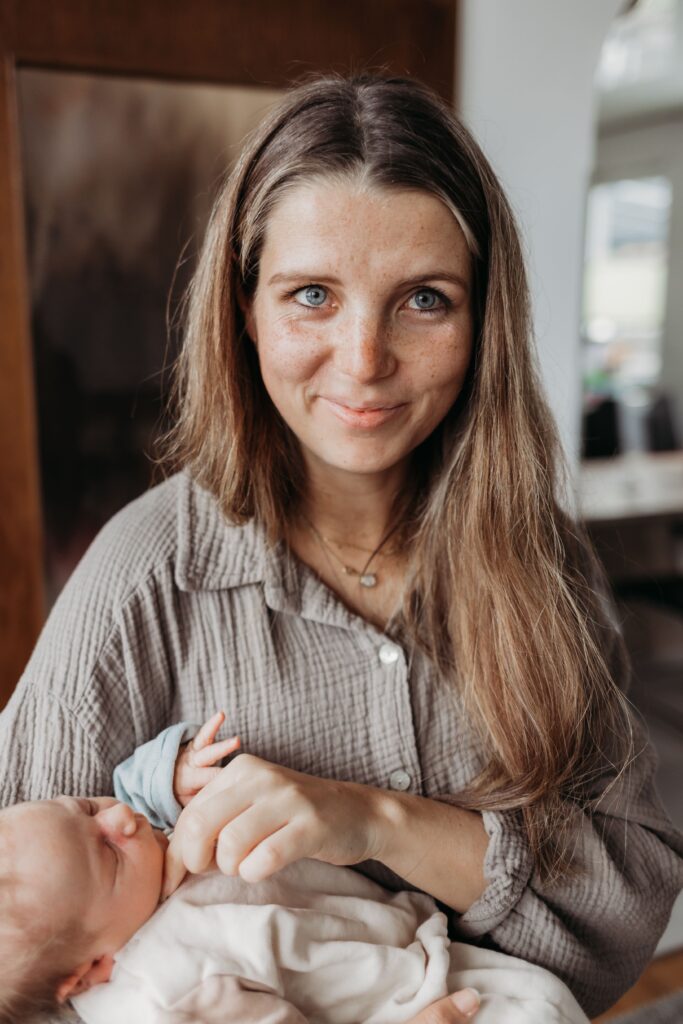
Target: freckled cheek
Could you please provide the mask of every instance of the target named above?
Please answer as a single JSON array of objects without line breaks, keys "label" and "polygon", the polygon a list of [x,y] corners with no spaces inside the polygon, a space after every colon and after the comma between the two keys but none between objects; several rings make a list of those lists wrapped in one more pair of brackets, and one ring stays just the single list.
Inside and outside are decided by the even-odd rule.
[{"label": "freckled cheek", "polygon": [[433,343],[423,347],[406,371],[410,375],[419,390],[420,386],[431,391],[457,393],[462,386],[471,357],[471,343],[468,337],[448,338],[441,339],[433,339]]},{"label": "freckled cheek", "polygon": [[275,383],[279,380],[289,383],[300,383],[309,380],[316,372],[323,358],[323,345],[321,339],[309,334],[305,337],[293,332],[287,332],[263,340],[259,345],[259,356],[262,373],[266,382],[271,381]]}]

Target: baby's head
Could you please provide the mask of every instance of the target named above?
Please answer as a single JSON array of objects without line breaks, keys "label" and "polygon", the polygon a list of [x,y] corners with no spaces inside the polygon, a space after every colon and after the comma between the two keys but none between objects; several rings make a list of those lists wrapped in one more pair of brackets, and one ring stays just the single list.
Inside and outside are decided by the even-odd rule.
[{"label": "baby's head", "polygon": [[113,964],[112,957],[155,911],[160,897],[166,841],[164,834],[153,829],[146,818],[111,798],[62,798],[21,804],[0,811],[0,1023],[22,1020],[51,1009],[94,984],[108,980]]}]

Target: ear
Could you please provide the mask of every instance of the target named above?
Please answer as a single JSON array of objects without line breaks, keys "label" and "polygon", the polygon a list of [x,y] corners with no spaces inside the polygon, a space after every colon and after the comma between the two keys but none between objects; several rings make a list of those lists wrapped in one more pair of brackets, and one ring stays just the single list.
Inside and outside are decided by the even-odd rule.
[{"label": "ear", "polygon": [[56,992],[56,998],[59,1003],[64,1003],[73,996],[77,995],[98,984],[109,981],[114,965],[113,957],[108,953],[99,958],[87,961],[78,966],[71,975],[63,980],[59,985]]},{"label": "ear", "polygon": [[256,325],[253,310],[253,299],[249,298],[245,295],[241,281],[236,280],[236,296],[238,304],[243,316],[249,337],[255,346],[257,345]]}]

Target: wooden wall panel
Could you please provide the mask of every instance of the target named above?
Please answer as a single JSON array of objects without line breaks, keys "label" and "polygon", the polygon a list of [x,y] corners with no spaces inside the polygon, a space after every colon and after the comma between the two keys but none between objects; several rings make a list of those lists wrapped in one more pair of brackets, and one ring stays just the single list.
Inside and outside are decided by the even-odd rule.
[{"label": "wooden wall panel", "polygon": [[332,0],[322,4],[317,0],[126,0],[25,0],[9,5],[12,9],[8,22],[9,45],[22,63],[82,70],[241,84],[283,85],[307,71],[386,65],[395,71],[418,75],[450,99],[453,87],[454,7],[452,0]]},{"label": "wooden wall panel", "polygon": [[24,244],[24,230],[16,115],[14,67],[12,60],[4,59],[1,64],[0,89],[0,707],[4,705],[24,665],[42,621],[43,609],[41,517],[39,499],[36,427]]}]

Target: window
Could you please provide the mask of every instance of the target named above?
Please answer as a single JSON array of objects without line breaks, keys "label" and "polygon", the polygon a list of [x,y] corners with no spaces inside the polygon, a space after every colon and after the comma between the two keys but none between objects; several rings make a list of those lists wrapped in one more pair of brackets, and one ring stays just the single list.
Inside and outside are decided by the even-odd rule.
[{"label": "window", "polygon": [[654,388],[658,385],[661,369],[661,349],[666,297],[669,229],[672,190],[669,178],[659,176],[637,179],[627,179],[595,185],[588,195],[583,313],[584,392],[587,398],[605,394],[620,398],[634,389]]},{"label": "window", "polygon": [[604,44],[597,73],[597,82],[600,90],[609,91],[663,77],[674,70],[677,49],[676,40],[678,10],[676,0],[640,0],[637,6],[616,20]]}]

